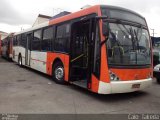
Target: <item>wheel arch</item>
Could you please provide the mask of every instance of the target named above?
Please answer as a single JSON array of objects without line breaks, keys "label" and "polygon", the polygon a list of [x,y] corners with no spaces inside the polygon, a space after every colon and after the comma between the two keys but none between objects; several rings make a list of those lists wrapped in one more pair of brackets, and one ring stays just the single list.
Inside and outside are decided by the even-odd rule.
[{"label": "wheel arch", "polygon": [[53,66],[56,64],[54,63],[60,62],[63,66],[64,68],[64,64],[60,58],[58,58],[54,59],[54,61],[52,63],[52,73],[53,71]]},{"label": "wheel arch", "polygon": [[47,61],[48,61],[46,66],[47,72],[47,74],[51,76],[53,71],[53,64],[54,66],[56,62],[58,62],[62,63],[63,66],[65,71],[65,81],[68,81],[69,77],[69,55],[63,54],[51,53],[47,55]]},{"label": "wheel arch", "polygon": [[[56,83],[63,84],[67,83],[66,82],[65,77],[65,69],[63,61],[59,58],[57,58],[53,61],[52,66],[52,77],[53,79],[54,71],[55,68],[54,68],[57,63],[60,63],[60,66],[61,64],[64,70],[64,77],[62,81],[58,81],[54,79]],[[55,78],[55,77],[54,76],[54,78]]]},{"label": "wheel arch", "polygon": [[[23,64],[22,63],[22,56],[21,52],[19,52],[18,57],[18,62],[19,66],[23,67],[22,66]],[[21,66],[19,63],[20,59],[21,61]]]},{"label": "wheel arch", "polygon": [[18,60],[21,56],[22,57],[21,51],[18,55]]}]

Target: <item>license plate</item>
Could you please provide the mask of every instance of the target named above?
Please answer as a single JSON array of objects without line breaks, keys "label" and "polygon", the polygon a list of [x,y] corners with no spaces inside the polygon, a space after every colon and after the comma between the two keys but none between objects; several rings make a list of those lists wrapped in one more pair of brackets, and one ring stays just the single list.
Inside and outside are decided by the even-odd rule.
[{"label": "license plate", "polygon": [[140,88],[140,84],[133,84],[132,87],[132,89]]}]

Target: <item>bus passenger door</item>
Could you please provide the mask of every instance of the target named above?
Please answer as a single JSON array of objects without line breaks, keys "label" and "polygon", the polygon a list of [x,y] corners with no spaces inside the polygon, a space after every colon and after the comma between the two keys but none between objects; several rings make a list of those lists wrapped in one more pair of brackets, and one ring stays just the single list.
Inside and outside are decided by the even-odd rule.
[{"label": "bus passenger door", "polygon": [[93,49],[92,42],[92,33],[93,27],[92,23],[93,23],[92,19],[86,19],[88,20],[84,20],[73,23],[71,27],[71,48],[70,70],[70,81],[74,84],[84,88],[88,88],[88,86],[91,80],[91,67],[92,59],[91,61],[92,51],[92,47]]},{"label": "bus passenger door", "polygon": [[26,46],[25,55],[25,65],[30,66],[31,52],[31,43],[32,37],[32,33],[28,33],[30,34],[27,34]]}]

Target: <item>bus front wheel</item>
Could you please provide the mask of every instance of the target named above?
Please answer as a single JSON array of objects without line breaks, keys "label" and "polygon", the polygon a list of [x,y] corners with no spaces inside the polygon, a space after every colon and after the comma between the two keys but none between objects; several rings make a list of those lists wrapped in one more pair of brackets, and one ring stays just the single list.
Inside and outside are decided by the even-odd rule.
[{"label": "bus front wheel", "polygon": [[52,72],[52,76],[54,81],[59,84],[64,84],[65,83],[64,78],[64,68],[62,63],[60,62],[56,62],[53,66]]}]

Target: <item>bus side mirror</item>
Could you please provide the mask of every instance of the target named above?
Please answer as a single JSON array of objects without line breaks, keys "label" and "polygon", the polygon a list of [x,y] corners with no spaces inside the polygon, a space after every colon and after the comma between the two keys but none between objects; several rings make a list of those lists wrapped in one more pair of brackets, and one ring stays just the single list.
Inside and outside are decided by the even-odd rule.
[{"label": "bus side mirror", "polygon": [[105,37],[108,36],[109,36],[109,23],[107,22],[108,20],[108,16],[96,16],[96,20],[102,20],[103,21],[102,24],[102,32]]},{"label": "bus side mirror", "polygon": [[102,32],[105,37],[108,36],[109,36],[109,24],[107,22],[103,22],[102,25]]}]

